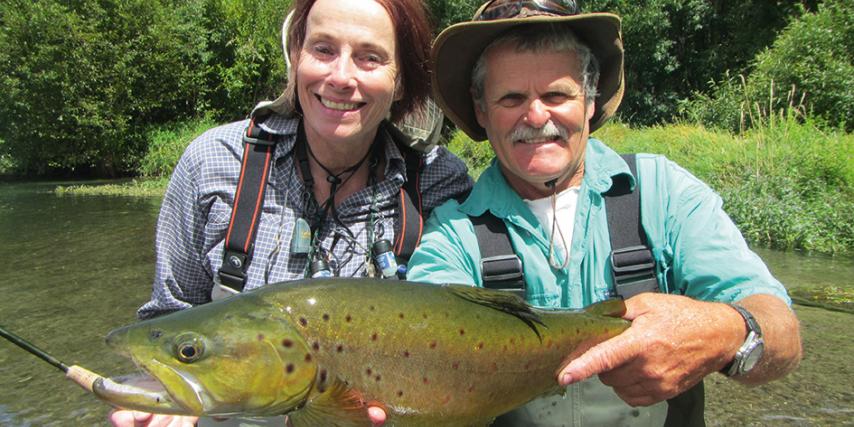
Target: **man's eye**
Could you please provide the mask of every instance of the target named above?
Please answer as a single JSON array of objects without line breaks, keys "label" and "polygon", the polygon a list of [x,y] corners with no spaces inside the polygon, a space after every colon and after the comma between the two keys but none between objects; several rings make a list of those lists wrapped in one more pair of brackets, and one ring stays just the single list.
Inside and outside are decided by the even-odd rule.
[{"label": "man's eye", "polygon": [[501,106],[506,108],[510,108],[515,107],[520,105],[525,101],[525,97],[519,94],[509,94],[511,95],[506,95],[500,98],[497,103]]}]

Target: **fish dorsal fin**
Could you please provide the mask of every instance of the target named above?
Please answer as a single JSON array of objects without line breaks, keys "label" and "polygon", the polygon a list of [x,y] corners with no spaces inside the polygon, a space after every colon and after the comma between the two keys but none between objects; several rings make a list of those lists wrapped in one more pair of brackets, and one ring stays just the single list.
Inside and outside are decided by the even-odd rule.
[{"label": "fish dorsal fin", "polygon": [[604,300],[593,304],[585,308],[584,311],[590,314],[601,316],[622,317],[626,312],[626,308],[624,300],[619,298],[611,298],[613,299]]},{"label": "fish dorsal fin", "polygon": [[505,291],[495,290],[462,285],[446,284],[445,287],[449,289],[452,293],[468,301],[500,311],[516,317],[522,321],[531,328],[540,339],[542,338],[536,324],[546,327],[545,325],[537,314],[532,311],[531,306],[518,296],[512,293]]},{"label": "fish dorsal fin", "polygon": [[293,427],[312,427],[319,426],[342,427],[363,427],[371,425],[367,410],[367,405],[361,393],[351,388],[341,380],[336,380],[325,390],[310,397],[303,408],[288,415]]}]

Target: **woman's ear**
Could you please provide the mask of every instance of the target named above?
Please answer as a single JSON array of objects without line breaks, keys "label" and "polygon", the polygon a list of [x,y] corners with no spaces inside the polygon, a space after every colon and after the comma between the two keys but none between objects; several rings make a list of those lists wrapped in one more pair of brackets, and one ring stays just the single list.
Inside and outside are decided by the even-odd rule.
[{"label": "woman's ear", "polygon": [[402,78],[400,73],[398,73],[396,78],[395,81],[394,96],[393,100],[395,101],[399,101],[403,98],[404,94],[404,91],[402,83]]}]

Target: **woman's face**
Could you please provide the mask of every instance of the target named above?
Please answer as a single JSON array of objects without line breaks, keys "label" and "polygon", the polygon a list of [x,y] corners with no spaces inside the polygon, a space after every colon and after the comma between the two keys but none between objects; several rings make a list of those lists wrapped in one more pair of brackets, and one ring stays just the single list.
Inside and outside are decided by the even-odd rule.
[{"label": "woman's face", "polygon": [[368,143],[373,140],[379,124],[387,115],[396,95],[398,68],[395,33],[391,18],[383,7],[374,1],[317,0],[308,13],[305,40],[296,60],[297,93],[303,111],[306,134],[309,139],[318,138],[327,142]]}]

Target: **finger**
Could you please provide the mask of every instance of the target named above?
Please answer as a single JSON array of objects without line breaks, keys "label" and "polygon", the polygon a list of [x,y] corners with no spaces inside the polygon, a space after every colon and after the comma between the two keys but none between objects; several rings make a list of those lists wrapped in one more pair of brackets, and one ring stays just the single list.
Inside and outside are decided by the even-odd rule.
[{"label": "finger", "polygon": [[623,333],[593,347],[572,361],[562,369],[558,377],[560,385],[564,386],[584,380],[594,375],[610,371],[634,359],[638,354],[638,350],[630,328]]},{"label": "finger", "polygon": [[381,408],[373,406],[369,406],[368,409],[368,414],[373,426],[381,426],[385,423],[386,415],[385,411]]},{"label": "finger", "polygon": [[113,410],[109,413],[108,418],[111,424],[115,427],[132,427],[135,425],[133,411],[125,410]]},{"label": "finger", "polygon": [[147,413],[138,411],[132,411],[133,423],[134,427],[144,427],[148,426],[153,416],[151,413]]}]

